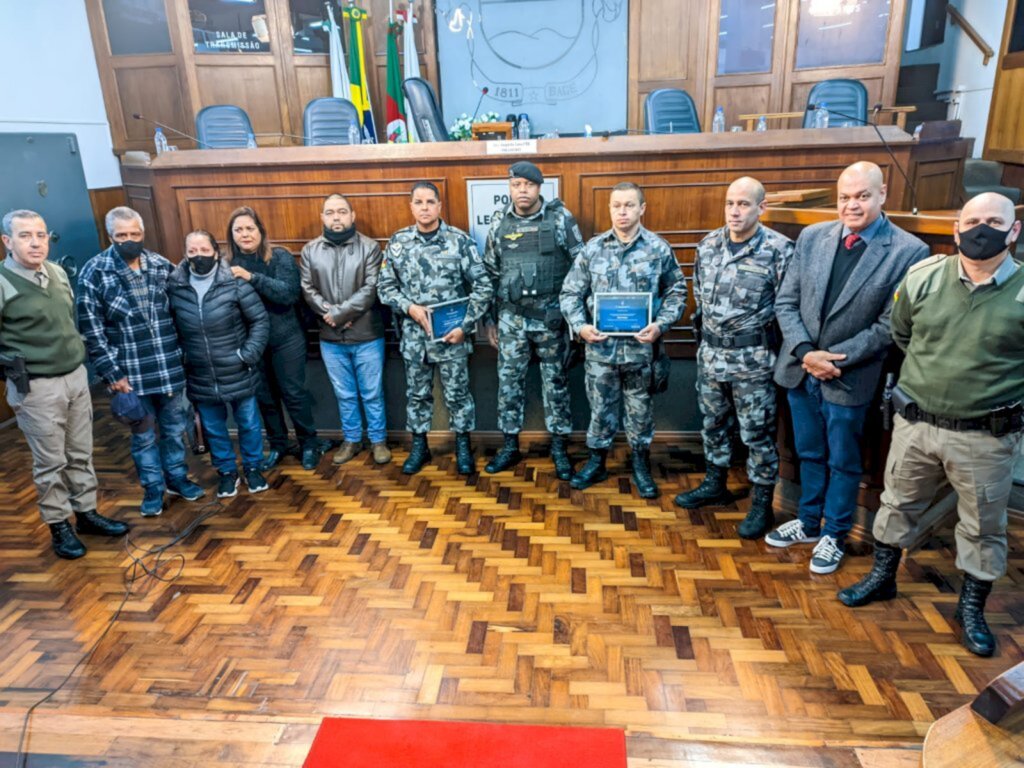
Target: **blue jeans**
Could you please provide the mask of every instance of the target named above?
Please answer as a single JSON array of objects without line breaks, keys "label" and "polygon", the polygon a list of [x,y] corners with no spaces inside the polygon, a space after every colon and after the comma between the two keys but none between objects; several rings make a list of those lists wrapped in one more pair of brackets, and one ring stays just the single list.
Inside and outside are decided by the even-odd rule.
[{"label": "blue jeans", "polygon": [[799,458],[801,491],[798,514],[807,535],[817,535],[819,531],[842,542],[852,526],[860,482],[863,471],[860,447],[868,405],[850,407],[829,403],[823,398],[819,381],[809,374],[798,388],[788,390],[788,400],[792,415],[796,451]]},{"label": "blue jeans", "polygon": [[383,442],[386,438],[386,427],[383,388],[384,338],[356,344],[345,344],[320,341],[321,354],[338,403],[340,421],[345,441],[361,443],[363,435],[363,421],[359,405],[361,400],[366,419],[368,437],[371,443]]},{"label": "blue jeans", "polygon": [[242,465],[245,470],[259,469],[263,461],[263,449],[262,426],[257,399],[254,395],[246,398],[228,403],[205,402],[197,404],[208,442],[213,466],[222,474],[237,472],[236,458],[227,425],[227,406],[231,406],[238,431],[239,444],[242,456]]},{"label": "blue jeans", "polygon": [[187,427],[190,413],[187,401],[183,391],[172,395],[157,394],[153,395],[140,395],[139,398],[144,408],[155,417],[155,428],[131,436],[130,449],[142,487],[155,487],[165,491],[167,482],[184,479],[187,475],[183,434]]}]

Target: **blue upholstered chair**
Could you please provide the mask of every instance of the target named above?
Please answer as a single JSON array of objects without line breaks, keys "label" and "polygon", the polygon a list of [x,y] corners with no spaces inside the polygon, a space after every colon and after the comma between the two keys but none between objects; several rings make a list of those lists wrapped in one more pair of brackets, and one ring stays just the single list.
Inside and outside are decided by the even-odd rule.
[{"label": "blue upholstered chair", "polygon": [[644,105],[644,122],[645,130],[650,133],[697,133],[701,131],[697,108],[691,96],[685,91],[679,89],[666,88],[654,90],[647,95]]},{"label": "blue upholstered chair", "polygon": [[[866,88],[859,80],[849,79],[830,79],[814,84],[808,96],[808,105],[817,105],[824,104],[830,113],[834,110],[842,115],[830,115],[829,127],[839,127],[846,123],[862,126],[867,121],[868,97]],[[814,124],[814,112],[806,108],[803,123],[803,128],[811,128]],[[846,116],[854,116],[856,120]]]},{"label": "blue upholstered chair", "polygon": [[310,146],[350,144],[350,130],[353,125],[361,132],[358,110],[350,100],[338,98],[324,97],[311,100],[304,109],[303,124],[304,144]]},{"label": "blue upholstered chair", "polygon": [[196,134],[201,149],[245,148],[253,131],[249,117],[242,108],[232,105],[210,105],[200,110],[196,117]]}]

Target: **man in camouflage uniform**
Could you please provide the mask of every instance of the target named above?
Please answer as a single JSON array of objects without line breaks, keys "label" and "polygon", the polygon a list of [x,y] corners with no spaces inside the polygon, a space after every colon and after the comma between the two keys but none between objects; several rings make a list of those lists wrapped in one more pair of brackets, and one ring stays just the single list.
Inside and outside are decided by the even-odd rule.
[{"label": "man in camouflage uniform", "polygon": [[551,455],[558,478],[568,480],[572,475],[572,466],[567,453],[567,435],[572,431],[567,373],[564,366],[569,336],[558,302],[559,289],[576,256],[583,248],[582,236],[572,213],[557,198],[547,202],[539,195],[544,178],[539,168],[526,160],[513,164],[509,169],[511,205],[494,215],[485,246],[484,263],[495,286],[496,306],[487,319],[488,342],[498,350],[498,423],[504,435],[504,445],[485,469],[489,473],[504,471],[520,462],[519,435],[523,425],[525,405],[525,382],[532,351],[539,357],[546,426],[551,435]]},{"label": "man in camouflage uniform", "polygon": [[[589,240],[564,281],[559,303],[572,331],[587,343],[585,368],[587,394],[592,412],[586,441],[591,454],[586,465],[572,478],[571,486],[581,490],[607,478],[606,457],[618,428],[620,401],[624,410],[624,424],[632,453],[632,477],[641,498],[656,498],[659,492],[650,472],[650,446],[655,431],[650,391],[654,365],[654,342],[680,318],[686,299],[685,278],[668,243],[639,224],[645,209],[643,190],[629,181],[614,186],[610,198],[612,229]],[[654,294],[654,320],[633,337],[609,336],[598,331],[593,322],[594,294],[598,292],[640,292]]]},{"label": "man in camouflage uniform", "polygon": [[747,474],[753,485],[751,509],[737,529],[741,538],[761,538],[775,522],[771,504],[778,475],[778,456],[775,437],[776,395],[772,374],[776,358],[774,347],[774,300],[794,248],[792,241],[758,222],[765,209],[765,190],[758,180],[746,176],[733,182],[726,191],[725,226],[708,234],[697,247],[693,292],[703,327],[698,355],[697,391],[703,419],[702,436],[708,472],[698,489],[676,495],[675,504],[691,509],[727,499],[726,477],[731,458],[731,430],[737,421],[741,439],[748,449]]},{"label": "man in camouflage uniform", "polygon": [[[395,233],[389,242],[381,268],[377,286],[379,299],[398,313],[401,332],[400,348],[405,364],[407,388],[407,427],[412,434],[412,449],[401,471],[406,474],[416,474],[431,458],[426,438],[432,422],[434,367],[440,370],[442,391],[456,438],[457,469],[460,474],[471,474],[475,469],[469,434],[475,427],[475,405],[469,389],[468,356],[472,350],[471,334],[488,307],[493,289],[475,245],[466,233],[443,222],[438,188],[429,182],[418,182],[413,186],[410,206],[416,223]],[[464,323],[439,339],[431,339],[428,306],[460,298],[469,298]]]}]

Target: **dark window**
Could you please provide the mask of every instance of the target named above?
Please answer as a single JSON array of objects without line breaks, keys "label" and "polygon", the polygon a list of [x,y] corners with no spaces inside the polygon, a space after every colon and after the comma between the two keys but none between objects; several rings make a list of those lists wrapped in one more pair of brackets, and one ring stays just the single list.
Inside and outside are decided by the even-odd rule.
[{"label": "dark window", "polygon": [[800,0],[796,68],[801,69],[879,63],[883,60],[890,17],[890,0]]},{"label": "dark window", "polygon": [[117,55],[157,54],[168,53],[172,51],[165,8],[163,0],[103,0],[103,7],[111,53]]},{"label": "dark window", "polygon": [[264,0],[189,0],[189,14],[193,32],[194,47],[197,53],[243,52],[270,52],[269,30]]},{"label": "dark window", "polygon": [[[325,54],[329,52],[328,23],[323,0],[290,0],[290,17],[293,36],[293,51],[298,54]],[[341,24],[341,13],[335,5],[334,11],[335,21]]]},{"label": "dark window", "polygon": [[1011,30],[1008,45],[1007,53],[1016,53],[1024,51],[1024,0],[1017,0],[1017,3],[1011,25]]}]

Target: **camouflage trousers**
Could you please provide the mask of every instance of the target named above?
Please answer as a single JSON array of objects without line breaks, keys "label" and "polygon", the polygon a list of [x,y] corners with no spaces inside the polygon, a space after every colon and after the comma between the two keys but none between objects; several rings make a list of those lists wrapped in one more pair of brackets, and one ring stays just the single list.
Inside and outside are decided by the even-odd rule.
[{"label": "camouflage trousers", "polygon": [[738,421],[740,439],[748,449],[747,474],[752,483],[774,485],[778,477],[778,453],[776,445],[776,389],[770,373],[752,379],[728,382],[721,382],[708,378],[699,367],[697,383],[698,401],[703,420],[701,436],[707,463],[727,468],[731,460],[731,432]]},{"label": "camouflage trousers", "polygon": [[567,374],[563,366],[567,342],[566,330],[551,331],[541,321],[531,320],[506,309],[501,309],[498,320],[498,425],[502,432],[512,434],[520,433],[524,422],[526,378],[532,351],[539,357],[546,429],[553,434],[569,434],[572,428]]},{"label": "camouflage trousers", "polygon": [[654,426],[652,399],[648,391],[651,374],[651,363],[632,363],[617,365],[587,359],[585,363],[585,376],[587,396],[591,407],[591,417],[587,435],[587,447],[594,449],[609,448],[619,428],[619,413],[621,404],[623,413],[623,424],[630,446],[634,448],[647,448],[653,440]]},{"label": "camouflage trousers", "polygon": [[439,371],[443,397],[450,416],[451,430],[458,433],[470,432],[475,429],[475,405],[469,386],[468,357],[461,357],[433,363],[405,358],[405,368],[407,391],[407,429],[413,433],[428,433],[431,428],[434,402],[433,393],[434,374],[435,368]]}]

